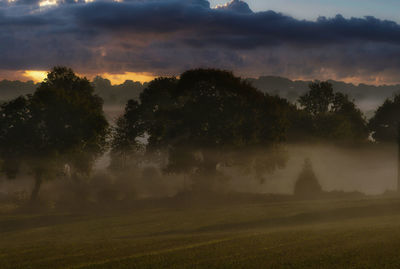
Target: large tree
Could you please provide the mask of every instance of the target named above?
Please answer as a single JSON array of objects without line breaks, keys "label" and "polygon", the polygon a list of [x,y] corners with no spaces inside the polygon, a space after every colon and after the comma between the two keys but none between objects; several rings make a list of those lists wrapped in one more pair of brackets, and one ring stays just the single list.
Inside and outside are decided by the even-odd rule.
[{"label": "large tree", "polygon": [[36,90],[33,95],[18,98],[2,105],[0,112],[0,157],[3,161],[3,169],[9,177],[15,177],[21,166],[26,168],[34,175],[35,183],[32,193],[32,200],[36,199],[43,180],[53,177],[61,172],[68,166],[74,176],[87,175],[90,171],[95,161],[105,150],[108,127],[102,108],[103,103],[101,98],[94,94],[94,90],[87,78],[77,77],[71,69],[64,67],[56,67],[48,73],[47,77]]},{"label": "large tree", "polygon": [[[182,74],[179,79],[173,78],[159,78],[150,83],[140,97],[139,117],[134,117],[131,126],[137,126],[139,122],[144,126],[143,131],[148,135],[147,152],[166,152],[168,157],[165,171],[189,174],[200,179],[195,181],[199,186],[212,185],[218,173],[217,167],[244,164],[253,171],[261,178],[265,171],[272,171],[284,164],[284,158],[278,146],[284,140],[287,122],[285,116],[289,104],[284,100],[264,94],[230,72],[210,69],[198,69],[188,71]],[[133,145],[138,140],[131,139]],[[126,112],[122,119],[128,118]],[[210,184],[204,184],[209,178]],[[129,102],[126,110],[131,106]],[[128,133],[121,130],[120,133]]]},{"label": "large tree", "polygon": [[377,110],[374,116],[370,120],[368,125],[374,139],[379,142],[398,142],[399,137],[400,123],[400,94],[395,95],[393,99],[387,99]]},{"label": "large tree", "polygon": [[334,96],[332,84],[328,82],[321,82],[317,81],[309,84],[310,91],[299,97],[298,101],[300,105],[304,108],[304,110],[311,114],[311,115],[316,116],[323,114],[328,113],[330,106],[334,99]]},{"label": "large tree", "polygon": [[379,143],[398,143],[398,181],[397,190],[400,194],[400,94],[396,94],[393,99],[387,99],[377,110],[374,116],[370,120],[368,126],[372,134],[374,140]]},{"label": "large tree", "polygon": [[291,131],[295,134],[294,139],[307,140],[319,139],[324,141],[335,142],[343,142],[347,143],[362,142],[367,140],[369,134],[365,118],[360,110],[348,96],[340,92],[334,92],[332,85],[328,82],[314,82],[310,84],[310,91],[300,97],[298,101],[300,105],[301,110],[293,109],[291,116],[292,127]]}]

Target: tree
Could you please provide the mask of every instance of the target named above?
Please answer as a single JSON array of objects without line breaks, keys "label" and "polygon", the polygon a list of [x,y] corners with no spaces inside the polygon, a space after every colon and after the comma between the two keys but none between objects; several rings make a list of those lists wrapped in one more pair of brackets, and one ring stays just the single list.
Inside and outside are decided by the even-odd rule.
[{"label": "tree", "polygon": [[317,81],[309,84],[310,91],[303,95],[299,97],[298,103],[304,108],[305,112],[306,111],[313,116],[317,116],[329,112],[330,104],[334,101],[334,96],[332,84],[328,82],[321,82]]},{"label": "tree", "polygon": [[20,163],[21,157],[26,155],[27,148],[30,144],[31,136],[28,135],[31,130],[30,121],[31,121],[30,104],[31,96],[26,96],[28,97],[21,96],[9,102],[2,104],[0,108],[0,153],[2,161],[2,169],[8,178],[13,179],[15,178],[20,168]]},{"label": "tree", "polygon": [[136,100],[129,100],[126,106],[125,111],[123,115],[117,119],[116,125],[113,129],[113,138],[111,142],[111,159],[110,168],[114,170],[123,170],[127,167],[128,161],[136,155],[136,154],[142,147],[141,143],[138,140],[138,138],[144,135],[144,128],[143,124],[140,119],[139,104]]},{"label": "tree", "polygon": [[[277,97],[273,97],[262,93],[243,80],[229,72],[211,69],[199,69],[187,71],[178,78],[159,78],[150,83],[140,96],[140,107],[138,111],[140,120],[148,137],[146,152],[166,152],[168,161],[164,168],[166,172],[191,174],[196,180],[197,187],[202,188],[212,185],[219,174],[217,167],[242,164],[246,164],[261,175],[263,171],[271,171],[283,165],[285,161],[278,146],[285,139],[287,102]],[[260,151],[264,154],[255,154]],[[204,183],[208,180],[210,184]]]},{"label": "tree", "polygon": [[360,110],[348,96],[339,92],[333,92],[332,85],[328,82],[315,82],[310,84],[310,91],[300,97],[298,101],[301,106],[302,110],[292,110],[291,118],[292,126],[291,131],[296,134],[295,138],[308,139],[319,139],[327,141],[350,143],[360,143],[366,141],[369,134],[365,118]]},{"label": "tree", "polygon": [[397,190],[400,194],[400,94],[396,94],[393,99],[387,99],[377,110],[374,116],[370,120],[368,126],[372,134],[374,140],[379,143],[398,143],[398,169]]},{"label": "tree", "polygon": [[374,116],[370,120],[368,126],[372,133],[372,137],[378,142],[398,142],[398,137],[400,118],[400,94],[396,94],[393,99],[387,99],[377,110]]},{"label": "tree", "polygon": [[[94,90],[87,78],[77,77],[71,69],[64,67],[55,67],[48,74],[46,79],[42,82],[33,95],[25,97],[20,97],[3,105],[0,112],[0,123],[1,127],[0,142],[0,157],[4,162],[3,169],[9,176],[16,175],[23,163],[33,174],[35,179],[35,186],[31,194],[32,201],[36,199],[43,180],[51,178],[63,171],[66,165],[70,166],[73,176],[89,174],[96,158],[100,156],[105,150],[108,127],[102,108],[102,99],[94,94]],[[10,155],[10,151],[15,153]],[[14,165],[9,165],[10,161]]]}]

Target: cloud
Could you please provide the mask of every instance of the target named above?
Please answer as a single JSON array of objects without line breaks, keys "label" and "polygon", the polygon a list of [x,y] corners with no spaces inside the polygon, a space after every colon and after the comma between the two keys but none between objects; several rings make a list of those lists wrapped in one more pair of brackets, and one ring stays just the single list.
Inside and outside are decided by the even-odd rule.
[{"label": "cloud", "polygon": [[274,11],[253,12],[244,1],[234,0],[212,9],[206,0],[126,0],[122,2],[98,0],[93,2],[64,0],[57,1],[58,5],[41,7],[40,1],[30,0],[17,0],[0,4],[0,69],[19,69],[40,70],[47,69],[54,65],[65,64],[73,67],[81,73],[124,72],[150,72],[162,75],[177,74],[186,68],[203,67],[214,67],[231,69],[240,74],[253,76],[267,74],[306,78],[317,78],[328,75],[335,79],[350,77],[387,77],[388,81],[400,81],[395,75],[400,69],[400,62],[396,61],[400,55],[400,27],[397,23],[372,17],[356,18],[345,18],[341,15],[331,18],[320,17],[317,21],[300,20]]},{"label": "cloud", "polygon": [[246,2],[239,0],[233,0],[229,2],[228,2],[224,5],[218,5],[215,9],[226,10],[241,13],[246,13],[248,14],[253,13],[249,6]]}]

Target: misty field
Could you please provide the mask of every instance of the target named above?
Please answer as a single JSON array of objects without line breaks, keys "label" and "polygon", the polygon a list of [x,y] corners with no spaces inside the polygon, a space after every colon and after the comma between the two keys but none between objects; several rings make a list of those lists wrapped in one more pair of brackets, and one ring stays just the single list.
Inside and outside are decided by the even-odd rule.
[{"label": "misty field", "polygon": [[222,202],[218,205],[209,203],[195,204],[188,206],[166,200],[140,207],[105,213],[24,213],[4,213],[0,215],[0,268],[400,268],[400,199],[376,199],[268,202],[260,201]]}]

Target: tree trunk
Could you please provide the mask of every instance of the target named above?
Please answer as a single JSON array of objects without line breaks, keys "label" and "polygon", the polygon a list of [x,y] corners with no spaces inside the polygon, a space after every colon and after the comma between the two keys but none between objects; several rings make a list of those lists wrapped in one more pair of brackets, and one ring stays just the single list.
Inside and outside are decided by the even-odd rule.
[{"label": "tree trunk", "polygon": [[37,200],[38,195],[40,188],[42,184],[43,179],[42,177],[43,175],[41,171],[36,171],[34,177],[35,182],[34,187],[31,194],[31,201],[33,202]]}]

